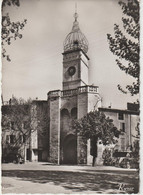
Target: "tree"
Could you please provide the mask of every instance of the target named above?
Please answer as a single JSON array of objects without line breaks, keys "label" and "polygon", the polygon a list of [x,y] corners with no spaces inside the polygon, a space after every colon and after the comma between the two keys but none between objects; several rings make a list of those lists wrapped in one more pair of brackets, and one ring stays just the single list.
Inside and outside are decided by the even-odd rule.
[{"label": "tree", "polygon": [[[3,13],[2,20],[2,31],[1,35],[2,39],[2,56],[8,60],[9,61],[11,61],[10,57],[6,53],[5,44],[10,45],[12,40],[16,40],[18,38],[22,39],[21,29],[22,31],[24,27],[27,22],[27,20],[25,19],[21,22],[15,22],[11,21],[10,17],[8,13],[4,14]],[[19,0],[3,0],[2,7],[2,9],[3,11],[6,6],[20,6]]]},{"label": "tree", "polygon": [[139,148],[140,142],[139,144],[140,138],[140,122],[138,122],[136,128],[135,127],[136,132],[136,136],[133,135],[131,136],[135,138],[133,145],[132,152],[133,157],[134,157],[135,159],[136,157],[139,162],[139,158],[140,146]]},{"label": "tree", "polygon": [[[97,152],[95,147],[98,139],[102,140],[102,142],[104,145],[108,144],[112,144],[117,142],[118,141],[114,138],[117,137],[119,137],[120,131],[114,126],[113,121],[113,120],[108,117],[105,116],[105,114],[99,111],[92,111],[88,113],[82,118],[77,120],[74,120],[73,125],[74,129],[75,129],[77,134],[81,135],[83,138],[84,139],[89,140],[87,139],[91,139],[91,154],[93,157],[93,165],[94,165],[96,154]],[[94,148],[93,146],[94,144]]]},{"label": "tree", "polygon": [[12,97],[9,102],[9,105],[4,105],[2,108],[2,144],[3,154],[11,153],[12,152],[19,153],[23,153],[23,157],[25,154],[25,146],[29,147],[29,160],[31,160],[32,146],[32,144],[36,144],[31,140],[36,136],[40,137],[41,140],[44,136],[44,138],[47,139],[48,133],[47,126],[48,128],[48,121],[46,117],[45,111],[44,109],[43,113],[39,113],[39,110],[36,104],[30,98],[26,101],[21,98],[19,99]]},{"label": "tree", "polygon": [[111,52],[119,58],[115,60],[120,69],[135,79],[135,80],[132,84],[128,84],[126,85],[126,89],[123,89],[119,83],[118,88],[119,90],[126,94],[128,91],[132,96],[139,93],[139,75],[140,71],[139,62],[139,53],[140,49],[139,44],[139,38],[140,34],[139,29],[140,31],[139,18],[139,1],[137,0],[132,0],[122,1],[120,0],[119,3],[123,11],[123,13],[125,17],[122,17],[123,26],[123,30],[116,23],[114,26],[114,37],[111,36],[111,34],[107,34],[107,38],[109,43],[109,47]]},{"label": "tree", "polygon": [[22,99],[18,99],[14,97],[11,98],[9,102],[9,105],[6,105],[2,107],[2,148],[4,149],[3,154],[5,153],[13,152],[18,153],[20,149],[26,146],[24,145],[28,145],[30,146],[31,127],[30,106],[31,102],[29,101],[25,101],[21,98]]}]

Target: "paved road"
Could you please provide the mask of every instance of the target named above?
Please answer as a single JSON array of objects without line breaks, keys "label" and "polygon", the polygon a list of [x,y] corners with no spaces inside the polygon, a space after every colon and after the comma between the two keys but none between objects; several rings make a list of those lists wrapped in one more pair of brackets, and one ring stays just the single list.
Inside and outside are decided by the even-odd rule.
[{"label": "paved road", "polygon": [[65,193],[67,194],[72,193],[82,193],[86,194],[91,193],[133,193],[138,193],[138,175],[136,170],[132,170],[112,167],[99,166],[95,167],[85,166],[62,166],[50,165],[46,163],[27,163],[22,165],[18,164],[2,164],[2,192],[5,193]]}]

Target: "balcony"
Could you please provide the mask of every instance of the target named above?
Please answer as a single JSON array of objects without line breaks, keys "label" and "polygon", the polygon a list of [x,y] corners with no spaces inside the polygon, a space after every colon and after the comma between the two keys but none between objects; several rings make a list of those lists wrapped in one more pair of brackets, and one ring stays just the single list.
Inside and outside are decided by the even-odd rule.
[{"label": "balcony", "polygon": [[78,89],[70,89],[72,90],[67,90],[61,91],[61,96],[63,97],[77,95],[78,93]]},{"label": "balcony", "polygon": [[54,97],[60,97],[61,95],[61,91],[59,90],[53,90],[55,91],[50,91],[48,92],[48,96],[49,98]]},{"label": "balcony", "polygon": [[98,93],[98,87],[96,86],[92,86],[86,85],[88,86],[83,86],[78,88],[78,94],[86,92],[89,93],[96,93],[94,94]]},{"label": "balcony", "polygon": [[96,86],[90,86],[89,85],[85,86],[79,87],[75,89],[66,90],[62,91],[58,90],[52,91],[49,92],[48,95],[49,98],[54,97],[65,97],[77,95],[83,93],[90,93],[94,94],[98,93],[98,87]]}]

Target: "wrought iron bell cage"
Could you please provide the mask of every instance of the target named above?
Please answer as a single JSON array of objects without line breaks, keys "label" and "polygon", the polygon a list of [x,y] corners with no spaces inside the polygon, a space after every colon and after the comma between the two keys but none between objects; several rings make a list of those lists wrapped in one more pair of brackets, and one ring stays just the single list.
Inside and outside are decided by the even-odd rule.
[{"label": "wrought iron bell cage", "polygon": [[82,49],[86,54],[88,50],[88,42],[85,36],[81,31],[79,27],[79,22],[78,24],[77,17],[78,17],[77,13],[74,14],[75,20],[73,24],[72,30],[67,36],[64,42],[64,52],[73,50]]}]

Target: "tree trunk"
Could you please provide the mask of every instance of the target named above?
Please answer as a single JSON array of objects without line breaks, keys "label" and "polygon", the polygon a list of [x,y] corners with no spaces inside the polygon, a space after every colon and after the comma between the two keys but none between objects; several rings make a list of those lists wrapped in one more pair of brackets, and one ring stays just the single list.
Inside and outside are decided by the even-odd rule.
[{"label": "tree trunk", "polygon": [[32,162],[32,138],[31,134],[32,136],[31,131],[30,129],[29,142],[29,154],[30,152],[29,157],[29,161]]},{"label": "tree trunk", "polygon": [[92,164],[93,168],[95,165],[96,156],[93,156],[93,160]]}]

